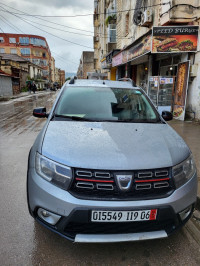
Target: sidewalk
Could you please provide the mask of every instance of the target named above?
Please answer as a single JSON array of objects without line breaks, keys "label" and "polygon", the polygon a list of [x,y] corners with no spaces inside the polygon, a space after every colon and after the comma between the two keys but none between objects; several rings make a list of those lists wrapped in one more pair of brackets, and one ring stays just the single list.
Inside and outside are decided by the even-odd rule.
[{"label": "sidewalk", "polygon": [[53,91],[52,91],[48,89],[49,90],[36,91],[35,94],[32,92],[22,92],[22,93],[11,96],[0,97],[0,102],[5,102],[16,99],[25,97],[30,96],[46,93],[55,92]]}]

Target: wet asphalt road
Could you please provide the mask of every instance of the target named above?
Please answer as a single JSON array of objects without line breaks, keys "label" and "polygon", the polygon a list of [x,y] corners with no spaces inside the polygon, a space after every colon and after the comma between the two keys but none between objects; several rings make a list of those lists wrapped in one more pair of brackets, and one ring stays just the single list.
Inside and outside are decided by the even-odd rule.
[{"label": "wet asphalt road", "polygon": [[[52,103],[56,96],[56,93],[45,93],[18,99],[10,102],[0,103],[0,172],[0,205],[1,209],[0,216],[0,265],[145,265],[200,265],[200,245],[195,241],[186,228],[183,229],[167,239],[139,242],[112,244],[74,244],[41,226],[35,222],[28,212],[26,200],[26,174],[28,153],[38,133],[44,124],[45,120],[32,117],[32,109],[37,106],[47,106],[47,110],[51,108]],[[180,132],[188,136],[185,141],[190,142],[189,134],[192,134],[195,153],[197,157],[199,140],[198,136],[200,125],[190,132],[189,126],[184,130],[182,124],[175,122],[172,127],[177,127]]]}]

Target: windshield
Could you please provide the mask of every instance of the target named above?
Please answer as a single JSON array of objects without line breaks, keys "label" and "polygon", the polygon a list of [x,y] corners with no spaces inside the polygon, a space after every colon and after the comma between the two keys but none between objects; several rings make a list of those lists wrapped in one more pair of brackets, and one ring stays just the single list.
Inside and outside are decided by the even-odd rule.
[{"label": "windshield", "polygon": [[112,88],[106,87],[105,88],[99,87],[74,87],[67,87],[63,92],[58,102],[56,109],[54,113],[55,117],[62,117],[73,118],[77,120],[112,121],[121,121],[144,122],[156,122],[160,121],[159,117],[157,113],[154,109],[152,105],[148,100],[141,90],[137,89]]}]

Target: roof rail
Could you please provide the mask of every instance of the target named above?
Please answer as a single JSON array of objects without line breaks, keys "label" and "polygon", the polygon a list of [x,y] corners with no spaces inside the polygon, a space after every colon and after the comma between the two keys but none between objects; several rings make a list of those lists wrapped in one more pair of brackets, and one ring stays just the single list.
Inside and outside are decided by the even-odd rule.
[{"label": "roof rail", "polygon": [[127,81],[131,82],[133,87],[137,87],[134,81],[130,78],[121,78],[117,80],[120,81]]},{"label": "roof rail", "polygon": [[77,79],[77,76],[72,76],[74,77],[71,77],[69,84],[74,84],[76,79]]}]

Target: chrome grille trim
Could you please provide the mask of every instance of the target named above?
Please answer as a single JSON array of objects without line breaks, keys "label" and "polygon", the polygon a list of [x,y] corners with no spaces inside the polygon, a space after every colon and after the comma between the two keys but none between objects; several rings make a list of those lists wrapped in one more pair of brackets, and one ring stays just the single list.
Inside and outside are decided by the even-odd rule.
[{"label": "chrome grille trim", "polygon": [[161,171],[163,170],[159,171],[155,171],[155,177],[168,177],[169,173],[167,170]]},{"label": "chrome grille trim", "polygon": [[138,172],[138,178],[149,178],[153,176],[153,173],[151,172]]},{"label": "chrome grille trim", "polygon": [[136,190],[142,190],[147,189],[151,189],[151,184],[149,183],[145,183],[147,184],[136,184]]},{"label": "chrome grille trim", "polygon": [[106,173],[102,172],[95,172],[95,177],[98,178],[111,178],[111,177],[110,173],[104,172]]},{"label": "chrome grille trim", "polygon": [[77,176],[84,177],[92,177],[92,172],[88,171],[77,170],[76,173]]},{"label": "chrome grille trim", "polygon": [[94,189],[94,187],[93,183],[81,182],[77,182],[76,187],[84,189],[92,189],[90,190]]},{"label": "chrome grille trim", "polygon": [[100,190],[114,190],[114,189],[113,185],[109,184],[97,184],[97,189]]},{"label": "chrome grille trim", "polygon": [[154,188],[162,188],[169,187],[169,183],[167,182],[156,182],[158,183],[154,183]]}]

